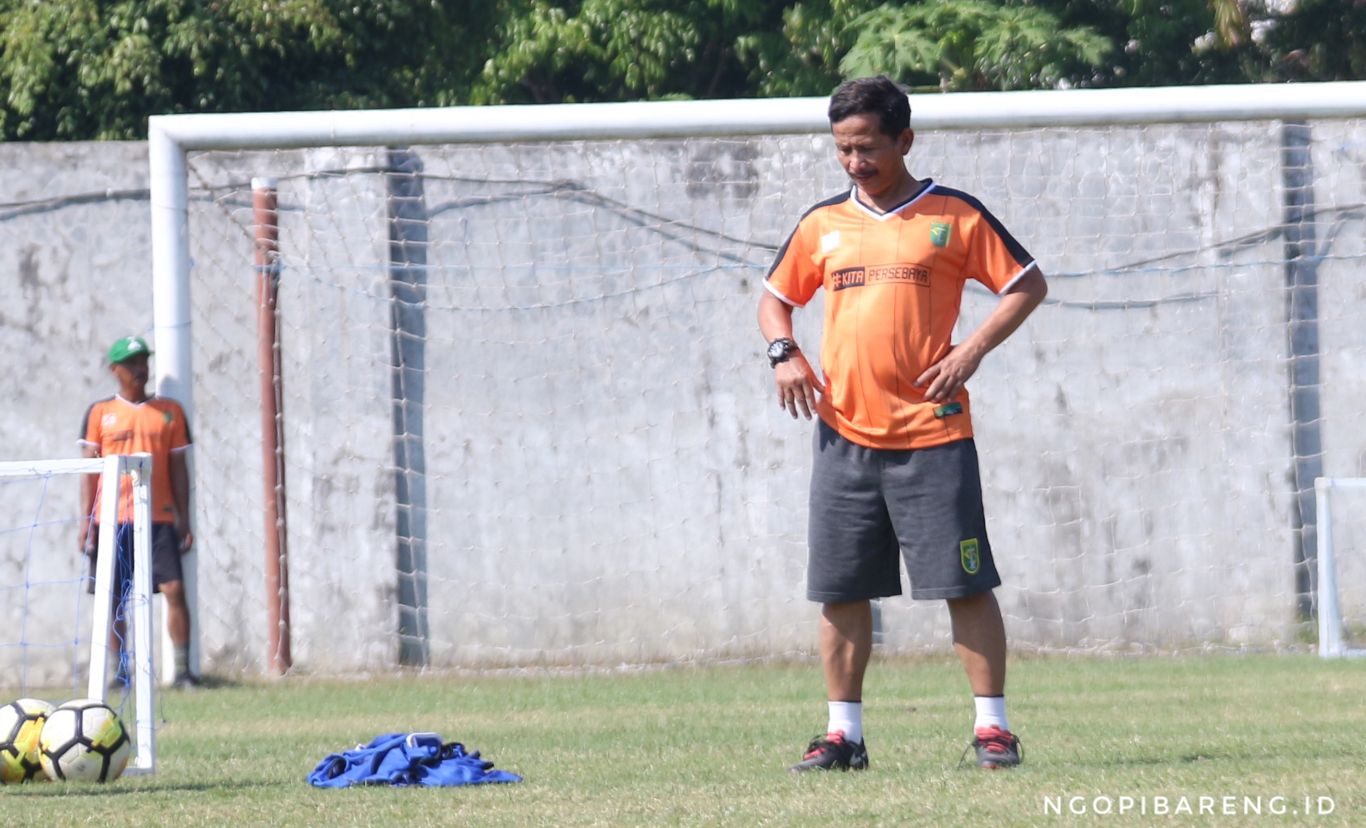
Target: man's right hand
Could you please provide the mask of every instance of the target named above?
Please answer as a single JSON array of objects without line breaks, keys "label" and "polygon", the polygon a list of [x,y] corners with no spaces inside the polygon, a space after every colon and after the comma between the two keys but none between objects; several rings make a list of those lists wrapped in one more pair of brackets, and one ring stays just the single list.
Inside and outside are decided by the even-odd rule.
[{"label": "man's right hand", "polygon": [[82,554],[89,556],[94,554],[97,544],[98,539],[95,533],[91,532],[91,524],[87,521],[82,523],[79,533],[79,548]]},{"label": "man's right hand", "polygon": [[795,420],[800,415],[810,420],[817,405],[817,395],[824,395],[825,387],[820,381],[804,356],[800,351],[794,351],[788,359],[773,367],[780,407],[788,411]]}]

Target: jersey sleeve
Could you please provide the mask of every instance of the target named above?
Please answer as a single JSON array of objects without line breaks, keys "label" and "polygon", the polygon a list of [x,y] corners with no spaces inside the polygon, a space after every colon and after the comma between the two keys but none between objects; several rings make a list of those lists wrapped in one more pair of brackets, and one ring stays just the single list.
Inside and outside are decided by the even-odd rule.
[{"label": "jersey sleeve", "polygon": [[100,423],[100,418],[97,412],[98,404],[93,404],[88,407],[82,420],[80,434],[78,442],[82,447],[91,448],[98,450],[101,444]]},{"label": "jersey sleeve", "polygon": [[1034,259],[1029,253],[990,212],[983,208],[977,217],[968,250],[967,273],[997,294],[1003,293],[1022,275],[1034,266]]},{"label": "jersey sleeve", "polygon": [[184,450],[191,445],[190,429],[187,417],[183,408],[179,403],[175,403],[174,408],[175,415],[173,420],[169,446],[171,451]]},{"label": "jersey sleeve", "polygon": [[787,241],[780,250],[766,278],[765,285],[767,289],[789,305],[801,307],[809,302],[823,283],[823,274],[815,260],[816,246],[813,242],[818,230],[818,222],[811,214],[801,220]]}]

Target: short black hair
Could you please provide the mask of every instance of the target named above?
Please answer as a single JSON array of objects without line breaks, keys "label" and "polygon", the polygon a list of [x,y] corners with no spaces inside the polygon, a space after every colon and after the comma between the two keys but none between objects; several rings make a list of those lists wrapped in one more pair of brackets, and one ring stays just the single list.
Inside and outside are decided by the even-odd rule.
[{"label": "short black hair", "polygon": [[907,94],[902,88],[885,75],[849,80],[839,85],[831,96],[828,112],[829,121],[833,125],[852,116],[865,113],[876,113],[879,117],[881,130],[889,136],[896,137],[910,127],[911,108]]}]

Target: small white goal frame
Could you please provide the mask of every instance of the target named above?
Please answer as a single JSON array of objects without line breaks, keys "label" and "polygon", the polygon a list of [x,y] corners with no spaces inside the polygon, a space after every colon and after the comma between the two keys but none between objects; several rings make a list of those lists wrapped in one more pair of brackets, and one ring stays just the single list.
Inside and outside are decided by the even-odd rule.
[{"label": "small white goal frame", "polygon": [[1332,489],[1366,489],[1366,478],[1342,478],[1320,477],[1315,480],[1317,528],[1317,581],[1318,647],[1319,655],[1324,658],[1349,657],[1366,657],[1366,649],[1346,647],[1339,601],[1335,549],[1332,529],[1330,493]]},{"label": "small white goal frame", "polygon": [[154,712],[155,687],[152,640],[152,608],[151,521],[150,493],[152,469],[150,453],[75,460],[0,461],[0,478],[18,478],[73,474],[100,474],[99,533],[86,697],[108,703],[107,675],[110,656],[109,639],[113,620],[115,548],[121,479],[125,475],[132,476],[133,526],[133,579],[128,609],[133,635],[124,646],[129,655],[134,703],[134,755],[125,773],[146,774],[154,772],[156,760]]}]

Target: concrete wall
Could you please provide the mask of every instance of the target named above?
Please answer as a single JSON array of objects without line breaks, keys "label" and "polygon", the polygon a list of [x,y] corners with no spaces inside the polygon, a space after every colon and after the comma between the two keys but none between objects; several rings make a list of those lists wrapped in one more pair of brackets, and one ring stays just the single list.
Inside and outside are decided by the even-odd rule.
[{"label": "concrete wall", "polygon": [[[803,599],[809,428],[777,410],[753,312],[766,266],[806,206],[846,186],[823,136],[779,139],[420,149],[427,240],[424,432],[428,650],[432,665],[606,664],[797,655],[813,648],[815,609]],[[1279,127],[1277,123],[920,135],[911,154],[913,172],[978,195],[1040,260],[1053,288],[1048,305],[984,364],[972,385],[992,539],[1006,584],[999,595],[1020,648],[1129,650],[1273,647],[1296,643],[1294,521]],[[199,624],[206,670],[254,673],[266,664],[254,288],[248,180],[280,177],[285,440],[295,664],[303,671],[340,672],[390,667],[399,658],[388,248],[384,150],[199,155],[191,159]],[[0,438],[3,458],[70,457],[84,406],[113,389],[99,355],[113,337],[151,329],[145,149],[141,144],[0,145],[0,170],[10,206],[0,206],[1,344],[11,356],[11,426]],[[1366,438],[1355,422],[1366,396],[1362,207],[1366,200],[1366,123],[1315,124],[1324,467],[1330,475],[1366,475]],[[899,599],[881,604],[882,646],[908,652],[948,646],[943,606]],[[27,565],[68,578],[76,560],[74,528],[42,530],[52,552]],[[979,323],[995,300],[976,289],[964,301],[964,326]],[[821,307],[799,311],[800,341],[815,353]],[[65,634],[67,609],[35,626]],[[6,551],[4,585],[28,557]]]}]

